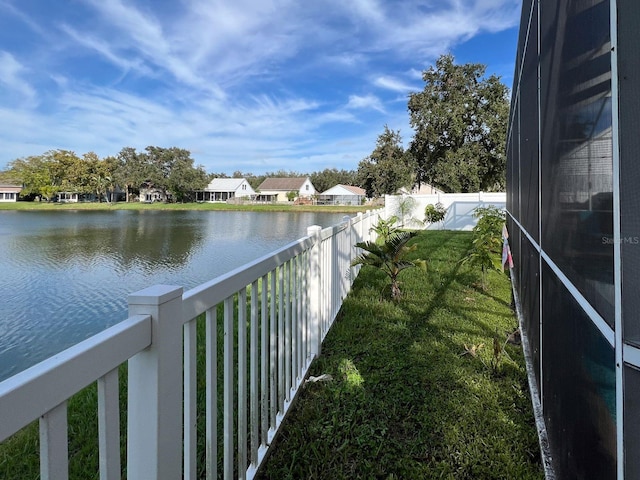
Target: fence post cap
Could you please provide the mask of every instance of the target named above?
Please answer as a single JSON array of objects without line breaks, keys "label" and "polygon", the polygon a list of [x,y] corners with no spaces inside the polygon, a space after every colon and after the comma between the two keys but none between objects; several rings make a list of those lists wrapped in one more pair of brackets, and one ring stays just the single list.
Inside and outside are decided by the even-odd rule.
[{"label": "fence post cap", "polygon": [[172,285],[155,285],[130,294],[128,296],[128,305],[160,305],[174,299],[183,294],[183,287]]},{"label": "fence post cap", "polygon": [[322,227],[318,225],[312,225],[308,227],[307,228],[307,235],[312,236],[319,234],[319,233],[322,229]]}]

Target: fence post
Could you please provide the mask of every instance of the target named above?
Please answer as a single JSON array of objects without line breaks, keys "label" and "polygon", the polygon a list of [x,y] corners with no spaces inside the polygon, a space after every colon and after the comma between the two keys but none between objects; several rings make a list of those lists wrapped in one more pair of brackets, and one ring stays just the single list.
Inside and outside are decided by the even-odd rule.
[{"label": "fence post", "polygon": [[129,315],[146,314],[152,317],[152,342],[150,346],[130,359],[128,363],[127,477],[133,479],[145,478],[162,479],[176,479],[182,477],[182,329],[182,286],[156,285],[131,294],[128,298]]},{"label": "fence post", "polygon": [[319,356],[321,354],[322,332],[321,309],[321,303],[322,299],[321,290],[322,280],[321,276],[323,273],[321,267],[321,227],[316,225],[307,227],[307,235],[313,239],[314,243],[310,252],[309,259],[309,280],[308,284],[309,302],[309,348],[311,355]]}]

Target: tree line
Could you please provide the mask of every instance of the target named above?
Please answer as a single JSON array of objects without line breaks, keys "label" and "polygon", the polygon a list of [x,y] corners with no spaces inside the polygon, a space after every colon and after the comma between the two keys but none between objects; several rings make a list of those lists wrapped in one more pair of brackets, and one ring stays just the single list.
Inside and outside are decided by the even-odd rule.
[{"label": "tree line", "polygon": [[[405,150],[400,133],[385,125],[371,154],[358,163],[357,170],[341,170],[330,168],[311,173],[277,171],[258,175],[236,171],[230,177],[245,177],[255,190],[267,177],[309,177],[318,192],[323,192],[337,184],[354,185],[364,188],[370,198],[396,193],[402,187],[410,188],[427,183],[446,192],[498,191],[505,188],[506,156],[505,151],[509,104],[509,91],[496,75],[485,77],[486,66],[479,64],[456,65],[453,56],[449,54],[438,58],[434,66],[423,72],[424,90],[409,94],[407,108],[414,135]],[[139,195],[141,186],[158,189],[174,201],[191,201],[195,191],[203,190],[212,178],[228,176],[223,173],[207,173],[202,165],[195,165],[188,150],[175,147],[167,148],[148,145],[143,152],[127,146],[116,155],[100,159],[93,151],[80,156],[68,150],[53,150],[40,155],[17,159],[9,163],[8,169],[0,173],[0,180],[20,183],[23,187],[22,196],[28,198],[41,197],[50,201],[59,191],[95,194],[97,198],[109,201],[117,186],[124,191],[127,201],[133,196]]]},{"label": "tree line", "polygon": [[40,198],[51,201],[60,192],[69,192],[94,195],[99,200],[111,201],[117,188],[125,193],[127,201],[133,195],[139,194],[140,189],[146,186],[160,190],[177,201],[190,200],[194,190],[203,189],[209,181],[203,166],[195,166],[188,150],[175,147],[167,148],[150,146],[138,153],[135,148],[125,147],[115,156],[110,156],[102,159],[92,152],[79,156],[74,152],[66,150],[53,150],[40,155],[17,159],[9,163],[8,167],[0,177],[6,181],[18,182],[23,186],[22,197],[28,199]]},{"label": "tree line", "polygon": [[141,188],[151,188],[161,191],[164,197],[177,202],[194,201],[194,192],[203,190],[213,178],[246,178],[255,191],[267,177],[308,177],[319,192],[325,191],[337,184],[357,185],[356,172],[331,168],[309,174],[282,170],[258,175],[236,171],[230,176],[224,173],[207,173],[202,165],[195,165],[188,150],[175,147],[167,148],[148,146],[143,152],[131,147],[125,147],[115,156],[109,156],[102,159],[92,152],[80,156],[69,150],[53,150],[40,155],[17,159],[9,163],[7,170],[0,172],[0,180],[9,183],[17,183],[23,186],[21,197],[29,201],[38,198],[49,201],[62,192],[69,192],[93,195],[99,201],[112,201],[116,190],[123,192],[126,202],[139,197]]}]

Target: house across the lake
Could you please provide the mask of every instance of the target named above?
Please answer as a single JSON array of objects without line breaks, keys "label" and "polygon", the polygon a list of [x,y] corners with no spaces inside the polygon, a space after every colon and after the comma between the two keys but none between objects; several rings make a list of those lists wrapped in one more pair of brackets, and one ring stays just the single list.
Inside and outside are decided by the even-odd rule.
[{"label": "house across the lake", "polygon": [[228,202],[240,199],[245,199],[249,200],[255,198],[256,193],[245,178],[214,178],[204,190],[195,192],[196,196],[196,201],[203,202]]},{"label": "house across the lake", "polygon": [[261,183],[258,189],[257,200],[265,202],[283,202],[295,200],[300,201],[311,201],[316,193],[315,188],[308,177],[294,177],[292,178],[267,178]]},{"label": "house across the lake", "polygon": [[140,202],[148,203],[161,202],[166,202],[171,200],[171,195],[161,188],[155,186],[149,182],[144,182],[140,189],[140,193],[139,198]]},{"label": "house across the lake", "polygon": [[78,203],[80,199],[80,194],[77,192],[59,192],[56,196],[56,201],[62,203]]},{"label": "house across the lake", "polygon": [[16,185],[10,184],[0,184],[0,202],[16,202],[20,193],[22,189],[21,187]]},{"label": "house across the lake", "polygon": [[317,203],[320,205],[361,205],[365,202],[366,196],[366,191],[359,187],[348,185],[344,185],[338,184],[322,193],[318,196]]}]

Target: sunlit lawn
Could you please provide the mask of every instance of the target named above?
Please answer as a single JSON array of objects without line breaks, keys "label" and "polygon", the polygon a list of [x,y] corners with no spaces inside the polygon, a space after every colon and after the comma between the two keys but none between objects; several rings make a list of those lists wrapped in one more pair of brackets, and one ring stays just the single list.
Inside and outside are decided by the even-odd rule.
[{"label": "sunlit lawn", "polygon": [[[480,272],[458,264],[472,244],[470,232],[422,232],[415,240],[420,245],[415,255],[428,261],[428,271],[406,270],[401,274],[404,299],[398,304],[380,300],[380,290],[387,279],[376,270],[363,268],[324,345],[322,355],[311,367],[311,375],[330,374],[334,380],[327,382],[307,383],[285,424],[263,473],[265,479],[351,479],[355,478],[406,479],[444,478],[459,479],[542,479],[543,475],[521,348],[505,344],[507,334],[518,326],[510,305],[511,298],[510,283],[506,273],[490,272],[487,291],[480,288]],[[494,338],[505,353],[494,356]],[[477,357],[467,352],[476,348]]]}]

